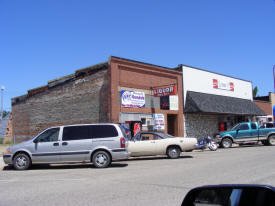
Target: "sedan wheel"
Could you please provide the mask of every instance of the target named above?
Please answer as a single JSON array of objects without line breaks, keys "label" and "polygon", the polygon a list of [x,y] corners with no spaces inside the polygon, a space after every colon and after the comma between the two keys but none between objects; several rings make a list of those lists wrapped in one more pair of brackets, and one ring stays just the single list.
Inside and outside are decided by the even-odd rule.
[{"label": "sedan wheel", "polygon": [[180,151],[178,147],[169,147],[167,153],[168,157],[172,159],[175,159],[179,157],[180,155]]},{"label": "sedan wheel", "polygon": [[93,156],[92,161],[95,167],[100,168],[105,168],[109,166],[111,162],[111,160],[110,156],[107,152],[103,151],[100,151],[96,152]]}]

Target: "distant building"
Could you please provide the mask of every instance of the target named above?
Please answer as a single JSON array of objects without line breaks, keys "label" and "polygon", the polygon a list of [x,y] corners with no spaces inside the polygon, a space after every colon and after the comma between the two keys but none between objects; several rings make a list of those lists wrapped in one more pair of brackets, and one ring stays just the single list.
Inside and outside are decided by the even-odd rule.
[{"label": "distant building", "polygon": [[257,116],[257,120],[259,123],[266,122],[274,121],[274,112],[275,98],[275,94],[270,92],[268,96],[262,96],[254,97],[254,103],[265,112],[266,115],[261,116]]}]

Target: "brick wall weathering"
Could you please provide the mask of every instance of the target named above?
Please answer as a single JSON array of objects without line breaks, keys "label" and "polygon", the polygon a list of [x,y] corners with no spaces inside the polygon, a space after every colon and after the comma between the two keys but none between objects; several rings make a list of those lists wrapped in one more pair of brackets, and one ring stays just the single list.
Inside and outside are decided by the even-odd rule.
[{"label": "brick wall weathering", "polygon": [[13,134],[18,142],[32,137],[46,128],[58,125],[84,123],[107,122],[109,117],[108,110],[108,70],[100,70],[93,74],[80,77],[75,77],[68,81],[50,88],[42,92],[23,98],[23,100],[14,103],[12,107],[13,117]]}]

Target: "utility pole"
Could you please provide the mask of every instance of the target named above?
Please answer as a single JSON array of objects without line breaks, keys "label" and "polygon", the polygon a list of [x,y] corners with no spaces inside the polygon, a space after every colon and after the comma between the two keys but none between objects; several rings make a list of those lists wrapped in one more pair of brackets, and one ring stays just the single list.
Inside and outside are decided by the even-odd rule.
[{"label": "utility pole", "polygon": [[3,98],[4,94],[3,96],[5,87],[3,86],[1,86],[1,115],[0,120],[4,119],[3,118]]}]

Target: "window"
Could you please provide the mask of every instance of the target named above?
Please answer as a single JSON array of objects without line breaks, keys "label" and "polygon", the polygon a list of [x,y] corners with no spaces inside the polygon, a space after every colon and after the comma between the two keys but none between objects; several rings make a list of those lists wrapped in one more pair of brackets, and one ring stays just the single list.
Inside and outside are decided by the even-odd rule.
[{"label": "window", "polygon": [[142,134],[141,135],[141,141],[152,140],[154,140],[154,134],[148,133],[144,133]]},{"label": "window", "polygon": [[273,123],[266,123],[266,128],[273,128],[274,127]]},{"label": "window", "polygon": [[251,128],[253,129],[257,129],[257,127],[255,123],[251,123]]},{"label": "window", "polygon": [[240,126],[240,130],[249,130],[248,124],[243,124]]},{"label": "window", "polygon": [[59,128],[51,128],[53,129],[49,129],[44,132],[41,134],[36,138],[37,142],[51,142],[58,141],[59,132]]},{"label": "window", "polygon": [[74,140],[91,139],[91,135],[89,133],[89,127],[91,126],[71,126],[67,127],[64,127],[63,132],[63,141]]},{"label": "window", "polygon": [[90,126],[89,127],[90,133],[93,139],[94,138],[102,138],[113,137],[117,137],[118,135],[117,129],[112,125],[92,125]]},{"label": "window", "polygon": [[154,136],[154,140],[159,140],[164,139],[160,136],[155,134]]}]

